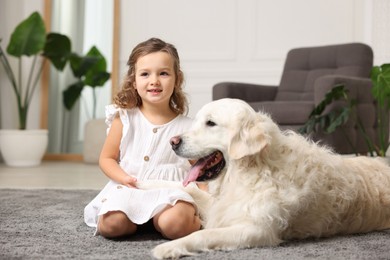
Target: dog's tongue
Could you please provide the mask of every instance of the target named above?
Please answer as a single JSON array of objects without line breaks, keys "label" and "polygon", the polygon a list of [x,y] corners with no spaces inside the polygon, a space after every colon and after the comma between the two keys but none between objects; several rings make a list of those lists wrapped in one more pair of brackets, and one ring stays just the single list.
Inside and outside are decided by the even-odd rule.
[{"label": "dog's tongue", "polygon": [[206,165],[207,164],[207,160],[201,159],[199,159],[192,167],[189,172],[187,176],[183,182],[183,185],[186,186],[190,183],[196,180],[199,176],[202,170]]}]

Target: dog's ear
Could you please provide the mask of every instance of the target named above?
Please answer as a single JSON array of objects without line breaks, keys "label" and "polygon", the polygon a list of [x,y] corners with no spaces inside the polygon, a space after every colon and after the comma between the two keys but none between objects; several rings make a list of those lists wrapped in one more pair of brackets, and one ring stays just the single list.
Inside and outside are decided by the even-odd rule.
[{"label": "dog's ear", "polygon": [[270,137],[265,131],[263,122],[257,117],[255,120],[250,120],[243,122],[238,123],[239,127],[236,128],[236,130],[231,132],[231,139],[228,151],[229,156],[233,159],[239,159],[249,155],[252,155],[258,153],[267,146],[270,142]]}]

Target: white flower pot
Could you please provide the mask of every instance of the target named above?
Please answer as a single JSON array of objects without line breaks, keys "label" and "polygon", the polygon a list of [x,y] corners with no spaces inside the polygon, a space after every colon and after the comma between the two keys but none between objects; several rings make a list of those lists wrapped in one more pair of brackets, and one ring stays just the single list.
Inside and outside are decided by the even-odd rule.
[{"label": "white flower pot", "polygon": [[83,157],[84,162],[89,163],[98,163],[100,154],[105,141],[106,135],[107,126],[104,119],[93,119],[88,121],[85,125],[84,132]]},{"label": "white flower pot", "polygon": [[6,165],[14,167],[27,167],[40,165],[43,157],[46,151],[48,143],[48,129],[30,130],[10,130],[0,129],[0,151],[4,160]]}]

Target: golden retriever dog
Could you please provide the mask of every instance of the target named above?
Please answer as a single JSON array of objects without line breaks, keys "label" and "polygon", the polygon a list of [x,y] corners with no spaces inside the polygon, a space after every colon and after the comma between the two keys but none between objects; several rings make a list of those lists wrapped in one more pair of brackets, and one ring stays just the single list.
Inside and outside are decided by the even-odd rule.
[{"label": "golden retriever dog", "polygon": [[[153,249],[153,256],[158,259],[175,258],[211,250],[229,250],[254,247],[275,246],[290,239],[303,239],[311,237],[325,237],[340,234],[362,233],[390,228],[390,168],[381,158],[353,157],[342,156],[334,153],[329,149],[319,145],[292,131],[282,132],[267,114],[256,112],[245,102],[237,99],[221,99],[205,105],[197,114],[191,130],[171,139],[172,149],[181,157],[198,160],[191,170],[183,185],[171,182],[166,185],[182,187],[191,194],[198,205],[204,228],[185,237],[161,244]],[[207,180],[209,187],[209,194],[197,188],[192,182],[202,182]],[[161,185],[157,183],[140,183],[138,188],[153,188]]]}]

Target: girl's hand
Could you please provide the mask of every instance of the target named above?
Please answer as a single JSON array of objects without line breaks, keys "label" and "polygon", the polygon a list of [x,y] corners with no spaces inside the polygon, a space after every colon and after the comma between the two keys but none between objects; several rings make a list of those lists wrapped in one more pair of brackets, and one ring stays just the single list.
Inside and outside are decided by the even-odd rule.
[{"label": "girl's hand", "polygon": [[138,181],[137,180],[136,178],[128,175],[127,175],[122,178],[121,184],[126,186],[130,188],[136,188],[136,184],[134,184]]}]

